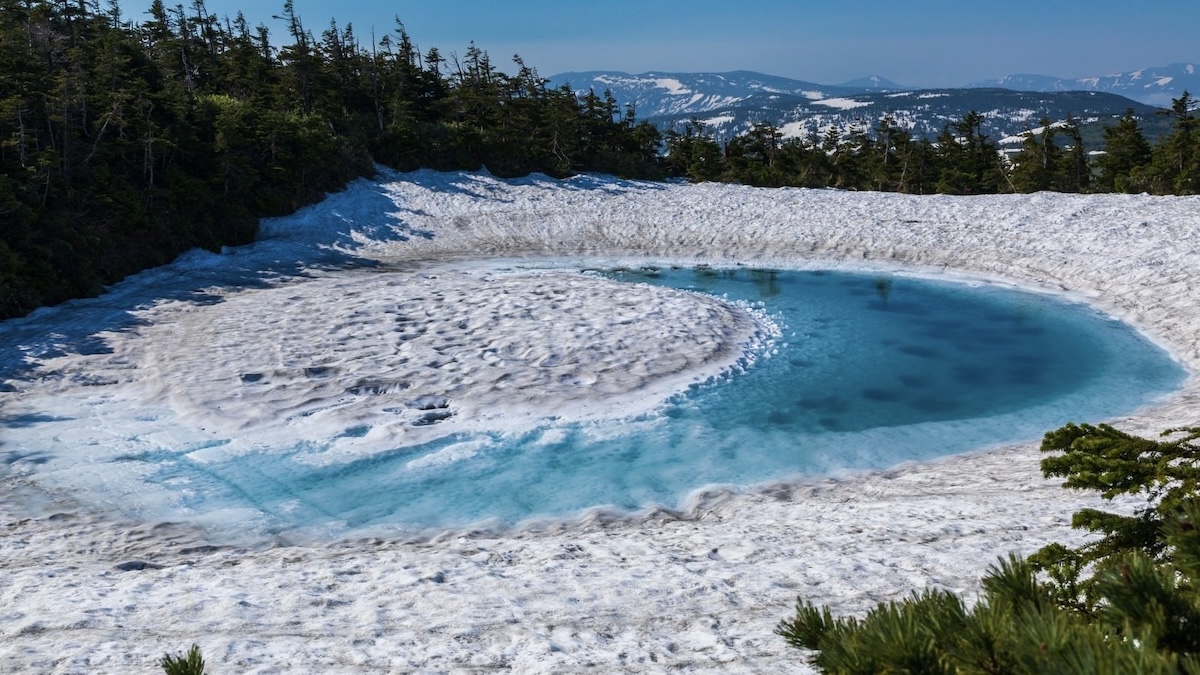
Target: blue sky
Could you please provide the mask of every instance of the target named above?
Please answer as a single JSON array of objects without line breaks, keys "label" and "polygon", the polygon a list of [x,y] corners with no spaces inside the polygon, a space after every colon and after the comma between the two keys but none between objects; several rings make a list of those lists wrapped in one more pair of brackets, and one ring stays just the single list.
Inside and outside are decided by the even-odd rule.
[{"label": "blue sky", "polygon": [[[811,2],[804,0],[690,0],[670,3],[642,0],[294,0],[305,26],[318,35],[335,16],[341,26],[349,21],[364,42],[391,29],[398,14],[422,51],[437,46],[444,54],[463,53],[471,41],[489,52],[494,62],[507,65],[515,52],[546,77],[563,71],[604,70],[677,72],[751,70],[832,85],[874,73],[910,86],[955,86],[1008,74],[1033,73],[1071,77],[1104,74],[1178,62],[1200,62],[1200,2],[1189,0],[988,1],[962,0]],[[240,8],[252,24],[268,24],[277,42],[283,41],[284,26],[270,17],[282,10],[283,1],[205,0],[211,13],[235,15]],[[135,14],[138,0],[123,0],[125,12]]]}]

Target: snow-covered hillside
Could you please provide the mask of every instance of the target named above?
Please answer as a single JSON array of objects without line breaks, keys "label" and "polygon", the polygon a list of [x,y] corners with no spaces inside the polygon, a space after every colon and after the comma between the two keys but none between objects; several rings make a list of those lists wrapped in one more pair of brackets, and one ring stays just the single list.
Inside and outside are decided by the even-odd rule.
[{"label": "snow-covered hillside", "polygon": [[869,78],[851,83],[863,86],[831,86],[743,71],[727,73],[642,73],[596,72],[565,73],[549,78],[554,86],[568,85],[581,95],[589,90],[599,94],[609,91],[620,107],[632,106],[638,118],[651,121],[662,128],[677,128],[691,119],[699,119],[719,138],[730,138],[749,129],[755,122],[768,122],[781,129],[785,137],[821,138],[831,127],[845,133],[855,126],[871,128],[886,116],[918,136],[935,137],[948,124],[961,120],[972,110],[984,114],[983,132],[995,139],[1013,137],[1038,125],[1044,117],[1058,123],[1070,115],[1081,120],[1107,121],[1120,116],[1128,108],[1151,120],[1156,109],[1111,93],[1058,91],[1045,93],[1020,92],[1002,88],[899,90],[885,87],[881,81]]}]

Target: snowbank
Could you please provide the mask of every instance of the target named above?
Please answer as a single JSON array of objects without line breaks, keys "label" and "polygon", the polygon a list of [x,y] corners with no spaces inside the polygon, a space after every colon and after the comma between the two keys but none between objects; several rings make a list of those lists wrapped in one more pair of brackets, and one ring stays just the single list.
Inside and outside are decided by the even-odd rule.
[{"label": "snowbank", "polygon": [[[15,672],[152,672],[157,656],[198,642],[215,672],[342,672],[511,668],[518,672],[685,670],[755,672],[795,669],[797,657],[771,632],[799,595],[849,613],[930,585],[969,593],[988,564],[1009,551],[1028,552],[1050,540],[1080,541],[1068,527],[1069,512],[1094,501],[1039,478],[1035,440],[1025,444],[876,473],[766,486],[750,494],[700,492],[678,513],[657,511],[626,520],[598,511],[575,523],[545,523],[517,533],[453,532],[421,542],[357,541],[252,550],[211,546],[200,532],[179,525],[118,522],[65,501],[55,503],[10,477],[0,505],[0,669]],[[1200,315],[1194,284],[1200,268],[1200,199],[1117,195],[927,196],[628,182],[596,177],[502,181],[484,175],[419,173],[362,181],[293,216],[264,223],[262,243],[215,257],[199,254],[120,285],[99,302],[79,303],[0,326],[0,336],[32,361],[50,363],[87,343],[86,321],[51,338],[37,331],[64,311],[113,327],[149,283],[176,299],[244,267],[247,286],[272,291],[277,280],[304,270],[337,299],[351,291],[314,268],[369,262],[443,278],[423,290],[471,296],[471,286],[504,263],[470,261],[540,256],[818,267],[903,267],[916,273],[983,277],[1080,297],[1144,330],[1194,372],[1200,364]],[[682,317],[697,309],[714,313],[688,325],[717,327],[711,343],[714,363],[737,351],[757,325],[719,303],[697,305],[692,299],[675,303]],[[1193,422],[1200,388],[1193,376],[1180,393],[1122,423],[1143,432]],[[533,316],[545,306],[528,291],[539,284],[583,284],[582,297],[612,295],[603,279],[552,276],[514,281]],[[252,325],[266,340],[287,341],[285,328]],[[187,333],[227,330],[178,316]],[[223,302],[233,323],[245,325],[233,291]],[[607,326],[590,314],[581,330],[602,332]],[[218,403],[201,396],[186,403],[201,411]],[[142,311],[182,311],[170,301]],[[96,354],[118,365],[120,354]],[[455,394],[470,403],[471,386]],[[630,297],[631,306],[659,300]]]}]

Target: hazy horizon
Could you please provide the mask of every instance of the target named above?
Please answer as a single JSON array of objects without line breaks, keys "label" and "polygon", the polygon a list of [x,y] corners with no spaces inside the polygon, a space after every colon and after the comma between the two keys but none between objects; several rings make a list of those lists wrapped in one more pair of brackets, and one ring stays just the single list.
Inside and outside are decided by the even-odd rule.
[{"label": "hazy horizon", "polygon": [[[1105,0],[1040,3],[1022,0],[985,7],[938,0],[903,6],[880,0],[862,0],[852,6],[783,0],[737,3],[697,0],[682,6],[611,0],[569,4],[547,0],[443,0],[437,3],[392,3],[370,0],[350,5],[329,0],[296,0],[295,8],[305,27],[318,37],[335,17],[340,28],[349,23],[364,46],[393,31],[397,15],[422,52],[436,46],[445,56],[464,53],[471,42],[488,52],[496,66],[508,71],[514,53],[544,76],[565,72],[608,70],[628,72],[722,72],[746,70],[832,85],[876,74],[904,86],[954,87],[1014,74],[1039,74],[1066,78],[1094,76],[1200,60],[1193,27],[1200,24],[1200,4],[1185,5],[1167,0],[1147,0],[1131,12],[1127,3]],[[271,17],[282,12],[283,2],[206,1],[209,12],[233,18],[240,9],[251,25],[267,24],[276,43],[286,43],[284,23]],[[146,9],[127,3],[122,7],[127,17],[143,21]]]}]

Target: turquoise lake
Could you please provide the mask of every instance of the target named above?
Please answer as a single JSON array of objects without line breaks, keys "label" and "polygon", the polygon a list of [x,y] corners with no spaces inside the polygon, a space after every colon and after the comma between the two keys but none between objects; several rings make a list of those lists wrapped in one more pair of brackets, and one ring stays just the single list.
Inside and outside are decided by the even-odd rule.
[{"label": "turquoise lake", "polygon": [[[653,506],[680,507],[695,490],[716,484],[741,488],[768,481],[887,467],[1008,442],[1031,440],[1069,421],[1099,421],[1130,412],[1179,387],[1186,374],[1168,355],[1128,326],[1084,306],[1050,296],[990,285],[937,282],[905,276],[835,272],[697,268],[646,268],[596,272],[617,280],[687,289],[748,303],[768,314],[783,330],[778,343],[740,370],[693,387],[653,413],[626,420],[576,425],[547,420],[539,429],[516,437],[484,434],[450,436],[418,448],[408,448],[335,467],[310,467],[283,453],[244,456],[216,464],[169,463],[148,480],[186,480],[191,487],[188,507],[200,512],[223,509],[256,509],[267,531],[316,530],[342,532],[379,527],[409,531],[486,524],[506,526],[531,518],[571,518],[590,508],[605,507],[630,512]],[[458,445],[471,449],[461,461],[412,468],[414,459]]]}]

